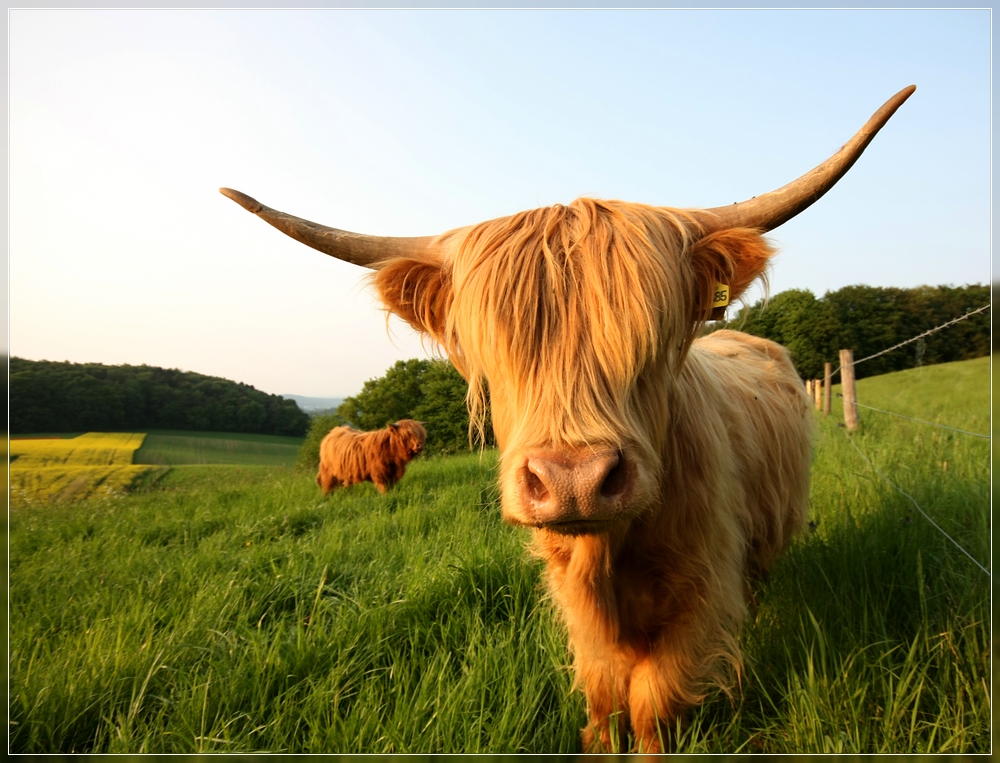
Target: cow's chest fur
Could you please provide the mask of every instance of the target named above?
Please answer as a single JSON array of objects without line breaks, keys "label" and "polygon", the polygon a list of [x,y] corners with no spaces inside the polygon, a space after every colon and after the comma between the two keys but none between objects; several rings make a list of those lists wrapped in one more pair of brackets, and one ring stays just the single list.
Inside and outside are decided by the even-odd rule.
[{"label": "cow's chest fur", "polygon": [[540,531],[535,548],[546,561],[549,590],[569,628],[574,650],[590,651],[582,642],[584,637],[593,642],[592,625],[597,625],[603,649],[625,649],[639,659],[674,628],[690,629],[692,621],[713,597],[715,586],[711,578],[717,575],[692,562],[690,555],[660,539],[650,539],[650,528],[638,524],[625,537],[601,536],[566,537]]}]

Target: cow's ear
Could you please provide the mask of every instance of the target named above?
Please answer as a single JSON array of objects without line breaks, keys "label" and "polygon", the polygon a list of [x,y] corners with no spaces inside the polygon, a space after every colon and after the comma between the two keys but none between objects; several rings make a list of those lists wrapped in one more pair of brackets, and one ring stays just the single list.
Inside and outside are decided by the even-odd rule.
[{"label": "cow's ear", "polygon": [[[769,259],[776,253],[758,230],[735,228],[712,233],[698,240],[692,247],[690,251],[696,282],[695,309],[697,318],[704,319],[713,305],[725,300],[734,301],[748,288],[753,281],[765,273]],[[720,293],[724,287],[728,287],[728,294],[723,298]]]},{"label": "cow's ear", "polygon": [[415,329],[428,335],[444,348],[450,346],[444,335],[447,318],[453,299],[453,292],[447,267],[439,261],[402,257],[392,259],[380,266],[373,280],[380,298],[387,309],[407,322]]}]

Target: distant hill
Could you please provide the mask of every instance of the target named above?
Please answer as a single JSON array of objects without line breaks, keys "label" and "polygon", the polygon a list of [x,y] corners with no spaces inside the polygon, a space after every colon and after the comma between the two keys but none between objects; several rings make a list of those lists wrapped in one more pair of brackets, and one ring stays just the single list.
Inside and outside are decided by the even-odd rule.
[{"label": "distant hill", "polygon": [[11,357],[9,361],[9,420],[11,434],[42,432],[77,431],[138,431],[160,429],[205,431],[304,436],[310,418],[294,401],[260,391],[249,385],[196,373],[144,365],[139,366],[39,361]]},{"label": "distant hill", "polygon": [[299,408],[308,413],[331,410],[335,409],[346,399],[342,397],[313,397],[290,394],[284,394],[282,397],[296,402]]}]

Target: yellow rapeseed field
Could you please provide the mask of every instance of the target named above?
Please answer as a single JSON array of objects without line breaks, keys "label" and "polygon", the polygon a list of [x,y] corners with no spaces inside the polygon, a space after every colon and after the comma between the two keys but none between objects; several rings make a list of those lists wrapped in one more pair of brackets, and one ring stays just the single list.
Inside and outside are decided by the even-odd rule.
[{"label": "yellow rapeseed field", "polygon": [[142,444],[146,434],[122,433],[89,433],[70,439],[10,440],[10,496],[12,503],[28,503],[74,499],[118,493],[132,485],[136,478],[156,467],[132,464],[134,453]]}]

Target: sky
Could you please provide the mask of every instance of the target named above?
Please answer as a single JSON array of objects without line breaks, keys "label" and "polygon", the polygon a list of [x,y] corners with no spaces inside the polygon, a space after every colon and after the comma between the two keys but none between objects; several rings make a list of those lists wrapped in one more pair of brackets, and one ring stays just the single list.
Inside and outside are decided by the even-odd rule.
[{"label": "sky", "polygon": [[241,381],[273,394],[349,396],[401,359],[435,355],[406,324],[385,318],[360,268],[334,260],[286,237],[218,193],[219,186],[235,187],[271,207],[342,229],[381,235],[425,235],[587,195],[676,207],[717,207],[780,187],[832,155],[888,97],[912,83],[918,87],[841,182],[814,206],[769,235],[780,251],[770,272],[770,292],[807,288],[818,296],[847,285],[902,286],[989,283],[991,234],[991,12],[987,10],[319,10],[24,9],[8,11],[8,158],[9,354],[30,359],[163,366]]}]

